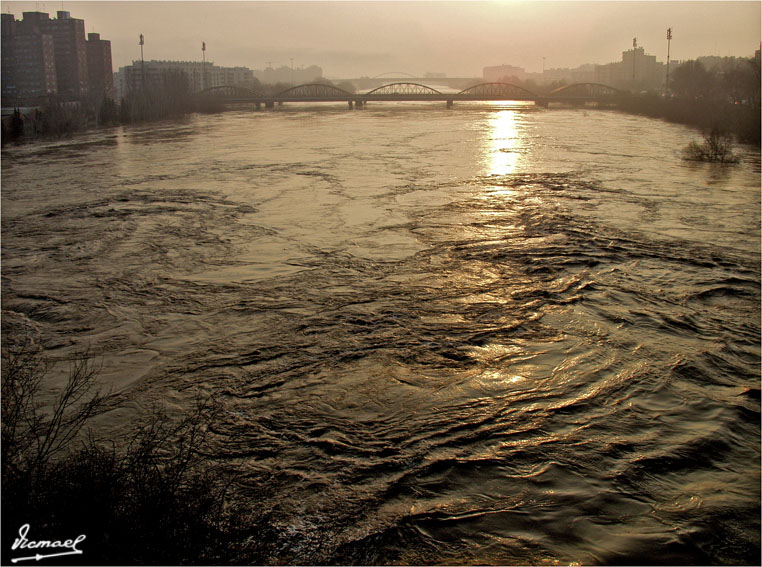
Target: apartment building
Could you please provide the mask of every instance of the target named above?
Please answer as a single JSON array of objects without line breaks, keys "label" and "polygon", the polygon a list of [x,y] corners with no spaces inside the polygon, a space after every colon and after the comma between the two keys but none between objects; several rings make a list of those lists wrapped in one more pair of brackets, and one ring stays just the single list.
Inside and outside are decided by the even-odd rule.
[{"label": "apartment building", "polygon": [[[45,12],[24,12],[21,20],[16,20],[12,14],[2,14],[2,89],[3,105],[40,104],[52,96],[63,102],[83,100],[90,96],[113,96],[113,76],[111,64],[111,46],[109,41],[101,40],[99,34],[91,34],[90,40],[86,39],[84,20],[73,18],[65,11],[58,11],[54,20]],[[91,73],[93,76],[91,92]]]},{"label": "apartment building", "polygon": [[225,85],[254,88],[254,78],[253,71],[245,67],[219,67],[210,62],[190,61],[152,61],[134,61],[131,65],[122,67],[114,75],[114,80],[117,98],[125,97],[129,92],[138,92],[144,84],[146,88],[153,88],[165,85],[167,81],[182,76],[185,81],[190,92],[199,92],[205,89]]},{"label": "apartment building", "polygon": [[86,43],[88,78],[88,89],[90,97],[101,99],[105,96],[113,100],[115,96],[114,81],[111,53],[111,41],[100,39],[100,34],[96,33],[89,33]]},{"label": "apartment building", "polygon": [[595,82],[637,92],[645,90],[661,90],[665,85],[666,65],[656,61],[656,56],[647,55],[643,47],[634,46],[633,48],[622,52],[622,61],[595,66]]},{"label": "apartment building", "polygon": [[30,16],[34,18],[41,33],[51,35],[53,39],[56,68],[58,96],[64,100],[79,100],[88,94],[88,74],[86,41],[84,20],[71,18],[69,12],[58,10],[56,19],[50,19],[47,13],[24,13],[24,23]]},{"label": "apartment building", "polygon": [[34,22],[34,18],[27,20],[26,25],[16,20],[12,14],[2,14],[2,79],[2,96],[3,106],[13,105],[23,101],[34,103],[57,93],[57,76],[54,51],[54,40],[50,34],[43,34]]}]

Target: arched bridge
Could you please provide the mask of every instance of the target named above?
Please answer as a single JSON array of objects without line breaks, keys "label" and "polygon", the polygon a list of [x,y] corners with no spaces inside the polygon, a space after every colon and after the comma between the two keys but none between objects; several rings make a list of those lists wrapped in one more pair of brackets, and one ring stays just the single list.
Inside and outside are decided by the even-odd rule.
[{"label": "arched bridge", "polygon": [[374,76],[373,79],[376,79],[384,77],[389,78],[395,77],[393,78],[405,77],[414,78],[417,76],[406,72],[396,71],[390,71],[392,72],[387,72]]},{"label": "arched bridge", "polygon": [[484,83],[467,88],[459,92],[458,96],[464,99],[473,100],[537,100],[538,95],[522,87],[511,84],[498,82]]},{"label": "arched bridge", "polygon": [[364,95],[374,97],[391,96],[396,98],[412,96],[416,97],[422,95],[443,95],[440,91],[422,84],[406,82],[398,82],[382,86],[369,91]]},{"label": "arched bridge", "polygon": [[198,96],[233,102],[254,102],[258,108],[262,104],[268,107],[289,102],[347,102],[351,108],[354,104],[360,107],[371,101],[445,101],[449,107],[459,101],[531,101],[544,107],[553,102],[576,104],[590,102],[609,104],[615,103],[630,94],[610,86],[594,83],[578,83],[562,87],[546,94],[535,93],[523,87],[507,83],[491,82],[475,85],[455,93],[445,93],[423,84],[408,82],[394,82],[363,93],[352,93],[332,85],[317,83],[294,86],[275,94],[258,93],[241,87],[221,86],[203,90]]},{"label": "arched bridge", "polygon": [[330,85],[318,83],[293,86],[271,97],[280,102],[297,102],[301,101],[308,102],[337,101],[343,101],[353,97],[353,94],[340,88]]},{"label": "arched bridge", "polygon": [[619,97],[627,95],[629,93],[607,85],[595,83],[578,83],[561,87],[549,93],[548,98],[596,98],[598,99],[610,97]]}]

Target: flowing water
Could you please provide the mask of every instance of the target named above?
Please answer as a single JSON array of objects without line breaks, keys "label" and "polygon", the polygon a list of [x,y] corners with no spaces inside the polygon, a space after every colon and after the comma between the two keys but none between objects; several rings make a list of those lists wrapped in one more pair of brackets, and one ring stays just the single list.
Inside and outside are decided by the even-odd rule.
[{"label": "flowing water", "polygon": [[102,417],[103,429],[123,427],[154,400],[182,410],[198,389],[218,396],[225,408],[213,431],[212,455],[241,472],[240,496],[273,519],[275,563],[757,563],[760,549],[760,157],[756,148],[740,147],[741,164],[726,166],[683,162],[680,151],[699,134],[683,126],[607,111],[504,105],[380,104],[352,112],[340,106],[284,107],[264,112],[242,111],[81,135],[73,139],[4,149],[2,163],[2,286],[4,315],[37,329],[49,355],[63,359],[86,348],[102,362],[101,380],[123,399],[121,407]]}]

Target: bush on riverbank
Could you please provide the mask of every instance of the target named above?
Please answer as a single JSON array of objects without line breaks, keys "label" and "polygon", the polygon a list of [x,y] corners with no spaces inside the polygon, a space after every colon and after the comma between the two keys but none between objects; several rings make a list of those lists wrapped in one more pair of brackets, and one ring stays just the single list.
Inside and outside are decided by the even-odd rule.
[{"label": "bush on riverbank", "polygon": [[[155,408],[141,427],[125,440],[103,443],[81,434],[90,418],[110,408],[113,400],[93,390],[97,370],[86,356],[77,358],[72,365],[67,383],[52,406],[43,407],[38,400],[48,365],[42,351],[27,339],[12,345],[4,332],[2,356],[2,545],[8,551],[25,523],[31,525],[26,537],[31,541],[73,539],[83,533],[87,538],[77,547],[84,553],[70,557],[73,564],[229,564],[258,562],[259,539],[252,536],[259,523],[244,506],[234,503],[229,496],[230,476],[202,455],[209,424],[216,412],[213,404],[201,401],[183,420],[172,420],[163,409]],[[16,557],[46,553],[43,549],[16,549]]]},{"label": "bush on riverbank", "polygon": [[88,113],[77,107],[66,106],[54,102],[36,113],[34,120],[34,133],[59,137],[69,135],[73,133],[84,129],[88,127]]},{"label": "bush on riverbank", "polygon": [[704,135],[703,143],[692,142],[684,149],[684,159],[691,161],[698,161],[728,163],[737,163],[740,159],[732,152],[732,138],[728,135],[716,129],[714,129]]}]

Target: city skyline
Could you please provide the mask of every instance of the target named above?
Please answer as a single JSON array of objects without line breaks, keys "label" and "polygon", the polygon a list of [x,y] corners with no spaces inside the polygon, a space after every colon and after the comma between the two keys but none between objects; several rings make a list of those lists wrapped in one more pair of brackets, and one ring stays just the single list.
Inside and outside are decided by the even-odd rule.
[{"label": "city skyline", "polygon": [[754,2],[249,2],[128,2],[4,2],[4,12],[20,17],[24,11],[71,11],[72,17],[86,20],[86,32],[95,32],[111,40],[114,71],[140,58],[138,35],[145,34],[145,60],[201,60],[201,42],[207,42],[206,60],[221,65],[262,69],[266,67],[320,65],[327,77],[353,78],[396,71],[413,74],[444,73],[450,76],[480,76],[484,66],[510,64],[538,73],[543,68],[573,68],[583,64],[604,64],[619,60],[621,52],[631,48],[633,38],[660,62],[666,59],[666,28],[672,27],[674,35],[670,57],[678,61],[709,55],[750,57],[760,45],[760,3]]}]

